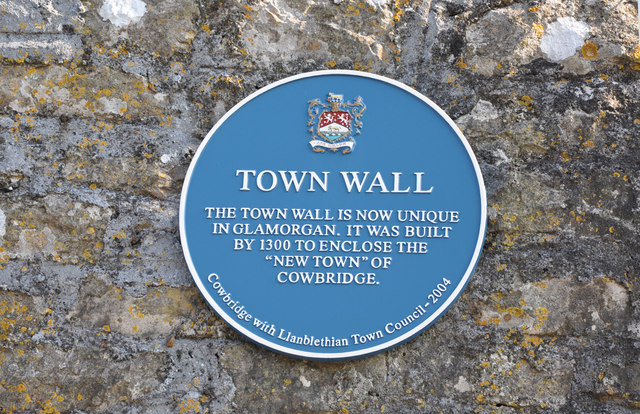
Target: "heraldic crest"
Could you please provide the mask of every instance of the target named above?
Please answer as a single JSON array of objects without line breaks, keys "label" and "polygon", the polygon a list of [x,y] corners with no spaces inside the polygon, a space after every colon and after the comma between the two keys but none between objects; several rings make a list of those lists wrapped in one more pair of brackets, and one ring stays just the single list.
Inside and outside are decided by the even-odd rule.
[{"label": "heraldic crest", "polygon": [[355,101],[346,103],[343,102],[343,95],[329,93],[327,99],[327,103],[323,103],[318,99],[309,101],[308,113],[309,115],[308,127],[311,134],[310,144],[315,152],[324,152],[328,149],[334,152],[341,150],[343,154],[351,153],[355,145],[354,135],[358,135],[363,125],[361,119],[366,107],[361,97],[356,97]]}]

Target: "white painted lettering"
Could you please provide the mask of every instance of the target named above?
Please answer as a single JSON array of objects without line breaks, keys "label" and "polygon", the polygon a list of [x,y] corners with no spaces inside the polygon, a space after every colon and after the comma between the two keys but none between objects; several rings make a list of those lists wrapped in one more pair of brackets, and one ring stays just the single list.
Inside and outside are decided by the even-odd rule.
[{"label": "white painted lettering", "polygon": [[250,190],[248,186],[248,175],[251,174],[253,175],[251,176],[255,176],[256,172],[255,170],[236,170],[236,177],[240,174],[242,174],[242,187],[239,189],[242,191],[248,191]]}]

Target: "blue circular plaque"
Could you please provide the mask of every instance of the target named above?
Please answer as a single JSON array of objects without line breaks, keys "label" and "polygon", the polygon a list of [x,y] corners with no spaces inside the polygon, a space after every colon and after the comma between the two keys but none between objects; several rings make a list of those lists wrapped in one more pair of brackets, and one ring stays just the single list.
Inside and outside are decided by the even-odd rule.
[{"label": "blue circular plaque", "polygon": [[250,339],[274,351],[306,359],[329,360],[350,359],[380,352],[405,342],[427,328],[451,306],[470,279],[481,252],[486,226],[486,196],[481,171],[468,143],[454,123],[438,106],[406,85],[383,77],[354,71],[321,71],[290,77],[255,92],[231,109],[212,129],[198,149],[186,175],[180,206],[180,232],[185,258],[193,278],[207,301],[228,324]]}]

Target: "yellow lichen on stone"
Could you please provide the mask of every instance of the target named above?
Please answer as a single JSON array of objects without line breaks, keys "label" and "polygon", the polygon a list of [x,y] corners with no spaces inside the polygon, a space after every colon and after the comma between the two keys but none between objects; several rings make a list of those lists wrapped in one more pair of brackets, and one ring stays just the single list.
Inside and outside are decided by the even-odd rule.
[{"label": "yellow lichen on stone", "polygon": [[536,37],[540,38],[541,37],[543,36],[545,31],[543,26],[535,23],[532,25],[536,33]]},{"label": "yellow lichen on stone", "polygon": [[591,42],[588,42],[583,45],[581,50],[582,52],[583,57],[587,58],[588,59],[593,59],[598,57],[598,48],[595,44]]},{"label": "yellow lichen on stone", "polygon": [[529,107],[533,104],[533,100],[530,96],[526,95],[523,95],[518,101],[519,104],[525,106]]},{"label": "yellow lichen on stone", "polygon": [[354,69],[359,71],[368,72],[370,71],[371,67],[371,62],[370,60],[367,64],[363,64],[359,62],[354,62]]}]

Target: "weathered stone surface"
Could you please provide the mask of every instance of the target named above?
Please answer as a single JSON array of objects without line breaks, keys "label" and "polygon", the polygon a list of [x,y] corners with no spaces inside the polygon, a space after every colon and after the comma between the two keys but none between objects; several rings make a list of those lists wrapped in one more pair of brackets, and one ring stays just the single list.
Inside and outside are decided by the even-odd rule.
[{"label": "weathered stone surface", "polygon": [[5,68],[4,75],[0,81],[2,89],[0,96],[2,108],[32,117],[36,114],[59,116],[78,116],[106,120],[134,120],[150,116],[158,117],[164,125],[171,124],[172,114],[165,114],[162,109],[168,96],[154,92],[155,86],[144,77],[120,71],[112,71],[108,68],[83,68],[72,64],[72,68],[60,66],[34,67],[18,66]]},{"label": "weathered stone surface", "polygon": [[6,60],[15,62],[42,63],[46,63],[55,62],[60,63],[71,60],[79,55],[83,53],[80,36],[54,35],[29,34],[21,35],[0,35],[0,55]]},{"label": "weathered stone surface", "polygon": [[69,349],[59,348],[52,344],[40,344],[16,349],[1,349],[3,368],[9,375],[4,378],[0,393],[5,411],[41,410],[45,412],[63,412],[73,410],[91,410],[106,411],[119,410],[138,401],[146,401],[150,393],[162,385],[167,376],[165,368],[168,358],[164,354],[143,352],[121,361],[111,358],[105,350],[77,347]]},{"label": "weathered stone surface", "polygon": [[[0,0],[0,409],[4,412],[178,412],[241,413],[588,412],[631,413],[640,409],[639,203],[640,57],[636,3],[613,1],[461,1],[377,0],[149,1],[126,19],[111,21],[101,9],[105,2]],[[208,308],[192,281],[182,257],[178,231],[179,194],[186,169],[203,136],[228,109],[260,87],[294,73],[325,69],[356,69],[388,76],[412,86],[443,107],[462,129],[476,153],[487,185],[489,224],[483,255],[465,294],[438,323],[412,341],[383,354],[357,361],[326,363],[300,361],[266,351],[240,337]]]},{"label": "weathered stone surface", "polygon": [[63,33],[70,34],[74,32],[74,28],[82,21],[82,13],[86,10],[81,1],[77,0],[61,0],[53,2],[43,1],[25,1],[15,2],[3,0],[0,4],[0,28],[2,33]]}]

